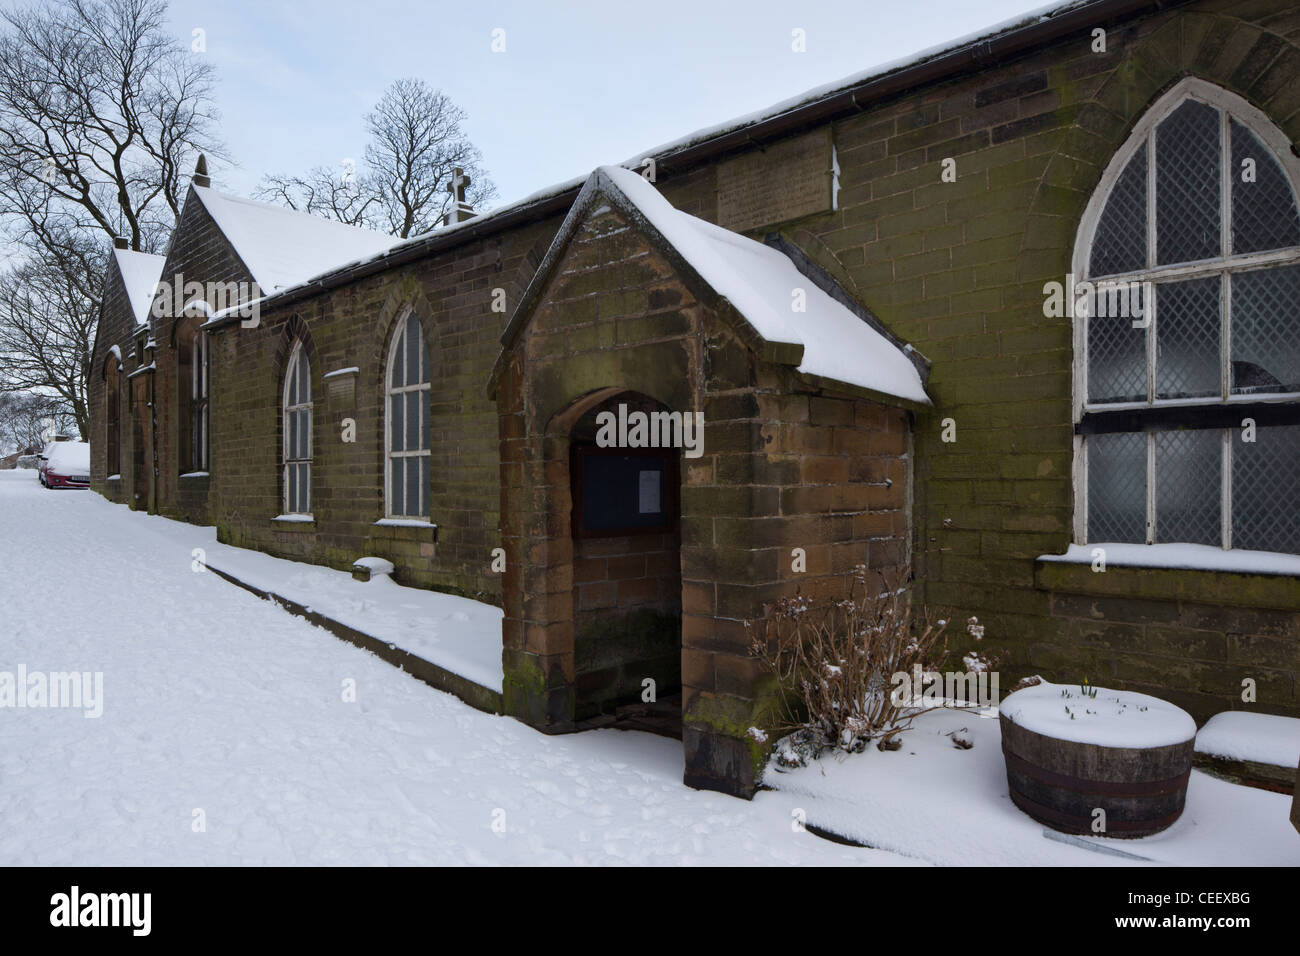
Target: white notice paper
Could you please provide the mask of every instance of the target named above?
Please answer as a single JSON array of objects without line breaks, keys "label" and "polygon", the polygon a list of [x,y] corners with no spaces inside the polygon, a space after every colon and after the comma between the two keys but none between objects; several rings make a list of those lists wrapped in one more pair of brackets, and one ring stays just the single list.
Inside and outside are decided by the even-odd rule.
[{"label": "white notice paper", "polygon": [[656,470],[641,470],[639,474],[639,514],[656,514],[662,511],[660,494],[661,490],[661,472]]}]

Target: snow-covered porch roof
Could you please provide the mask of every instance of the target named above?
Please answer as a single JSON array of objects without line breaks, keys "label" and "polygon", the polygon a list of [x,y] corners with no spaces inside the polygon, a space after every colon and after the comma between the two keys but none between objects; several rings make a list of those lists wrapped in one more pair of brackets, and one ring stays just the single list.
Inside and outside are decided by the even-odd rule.
[{"label": "snow-covered porch roof", "polygon": [[[597,207],[607,204],[619,210],[676,264],[732,309],[746,327],[747,338],[770,359],[790,366],[815,384],[843,388],[894,404],[920,408],[931,404],[925,390],[926,362],[915,350],[896,339],[873,317],[803,257],[792,258],[779,250],[675,209],[644,177],[622,167],[604,166],[592,172],[560,229],[502,335],[504,356],[524,327],[577,228]],[[802,297],[802,311],[794,309],[795,297]]]}]

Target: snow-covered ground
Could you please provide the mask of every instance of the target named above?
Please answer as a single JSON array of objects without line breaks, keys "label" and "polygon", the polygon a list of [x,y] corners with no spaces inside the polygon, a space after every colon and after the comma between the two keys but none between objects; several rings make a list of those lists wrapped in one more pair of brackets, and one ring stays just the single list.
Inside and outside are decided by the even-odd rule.
[{"label": "snow-covered ground", "polygon": [[[995,721],[980,721],[971,751],[955,750],[943,732],[964,715],[938,714],[919,722],[898,753],[876,752],[771,778],[779,789],[746,802],[683,787],[681,744],[664,738],[611,730],[548,738],[511,719],[482,714],[212,574],[194,570],[193,548],[212,548],[212,531],[130,512],[89,492],[44,492],[30,471],[0,472],[0,673],[102,672],[102,716],[87,719],[79,709],[0,707],[0,864],[335,864],[523,863],[546,864],[803,864],[1022,863],[1084,865],[1133,862],[1050,840],[1008,802]],[[1160,862],[1300,864],[1300,840],[1286,822],[1286,798],[1193,774],[1187,815],[1165,835],[1118,846]],[[888,849],[870,850],[834,845],[797,827],[800,816]],[[347,682],[355,682],[356,702],[344,700]]]}]

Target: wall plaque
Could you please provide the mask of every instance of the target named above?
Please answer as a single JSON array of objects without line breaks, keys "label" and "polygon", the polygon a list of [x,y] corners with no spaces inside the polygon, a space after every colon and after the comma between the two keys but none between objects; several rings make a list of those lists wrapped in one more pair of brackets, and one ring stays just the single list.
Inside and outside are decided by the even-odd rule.
[{"label": "wall plaque", "polygon": [[776,143],[761,151],[756,150],[718,164],[716,178],[719,225],[734,231],[744,232],[833,209],[833,160],[831,129],[827,126],[812,133]]}]

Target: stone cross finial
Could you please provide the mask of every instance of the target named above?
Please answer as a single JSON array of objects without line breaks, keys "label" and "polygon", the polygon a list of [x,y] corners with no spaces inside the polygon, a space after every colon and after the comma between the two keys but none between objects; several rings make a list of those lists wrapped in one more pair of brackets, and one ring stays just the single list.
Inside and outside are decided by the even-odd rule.
[{"label": "stone cross finial", "polygon": [[465,192],[465,188],[472,183],[470,177],[464,175],[464,170],[460,167],[455,167],[450,180],[446,188],[447,191],[452,194],[454,201],[459,205],[463,205],[466,203]]},{"label": "stone cross finial", "polygon": [[443,225],[450,225],[465,221],[475,216],[475,212],[466,200],[465,195],[465,189],[471,182],[470,177],[466,176],[461,167],[455,167],[446,189],[452,196],[454,200],[450,208],[443,217]]}]

